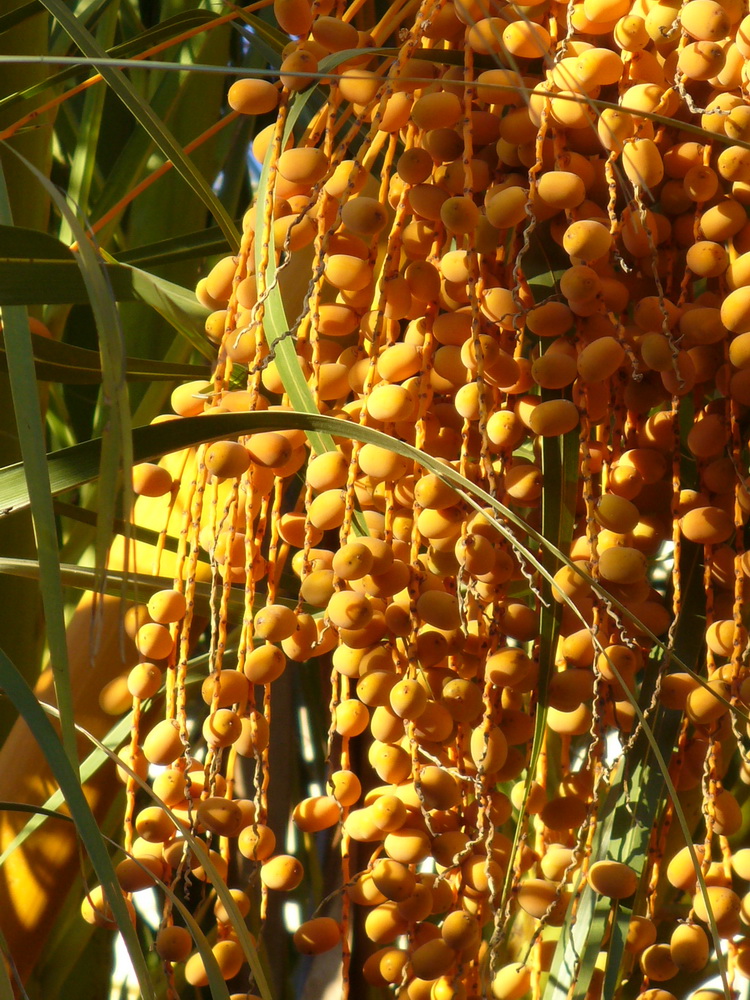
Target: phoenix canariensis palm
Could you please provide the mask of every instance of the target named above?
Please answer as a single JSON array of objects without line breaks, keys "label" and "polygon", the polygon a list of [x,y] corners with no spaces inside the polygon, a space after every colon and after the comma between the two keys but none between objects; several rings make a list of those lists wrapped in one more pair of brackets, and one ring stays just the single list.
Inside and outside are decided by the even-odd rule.
[{"label": "phoenix canariensis palm", "polygon": [[[220,248],[195,285],[204,340],[194,338],[196,301],[146,268],[127,272],[125,203],[104,186],[94,239],[64,207],[63,232],[79,261],[100,326],[102,395],[91,426],[103,442],[50,457],[49,481],[56,496],[93,478],[102,455],[98,535],[69,531],[70,552],[104,555],[115,529],[126,537],[109,549],[109,587],[118,571],[140,594],[127,611],[112,597],[98,618],[83,605],[70,631],[71,658],[124,670],[107,685],[90,669],[99,709],[89,723],[77,673],[64,671],[49,636],[66,759],[35,700],[5,660],[7,690],[38,738],[95,869],[82,910],[91,924],[117,925],[132,948],[143,994],[237,996],[320,995],[322,977],[342,996],[550,998],[730,996],[749,972],[742,809],[746,771],[745,554],[750,256],[749,17],[733,2],[492,4],[433,0],[388,6],[277,0],[267,14],[231,9],[257,70],[242,74],[226,95],[237,148],[253,124],[254,199],[237,226],[129,80],[108,63],[90,25],[52,1],[44,4],[158,146],[220,223],[222,235],[152,245],[157,261]],[[176,370],[188,357],[174,348],[166,368],[122,358],[105,321],[113,298],[97,294],[95,246],[105,252],[115,299],[135,295],[157,305],[209,362]],[[114,810],[124,825],[114,870],[76,789],[72,723],[103,735],[101,710],[125,716],[108,735],[125,785]],[[14,961],[24,932],[16,889],[27,890],[35,842],[52,853],[64,821],[50,820],[5,859],[4,933]],[[8,292],[4,314],[10,380],[36,357],[42,378],[86,360],[28,342]],[[42,801],[55,785],[28,788],[11,765],[30,738],[20,722],[5,744],[3,769],[13,802]],[[136,374],[180,380],[169,401],[152,385],[133,414],[121,386]],[[65,873],[45,852],[40,928],[62,919],[45,900]],[[116,469],[133,464],[134,516],[115,508]],[[59,568],[39,546],[46,613],[58,612],[50,582]],[[48,520],[38,476],[27,475],[38,538]],[[25,502],[18,468],[0,480],[9,509]],[[66,567],[66,579],[102,590],[108,577]],[[151,970],[139,955],[129,916],[153,945]],[[224,23],[201,33],[185,19],[166,32],[217,39]],[[158,899],[157,915],[134,917],[139,892]],[[72,340],[68,313],[53,309],[48,317]],[[297,722],[302,759],[295,768],[288,733]],[[59,436],[64,412],[56,398],[49,417]],[[67,878],[79,869],[71,837]],[[232,178],[215,181],[226,201]]]}]

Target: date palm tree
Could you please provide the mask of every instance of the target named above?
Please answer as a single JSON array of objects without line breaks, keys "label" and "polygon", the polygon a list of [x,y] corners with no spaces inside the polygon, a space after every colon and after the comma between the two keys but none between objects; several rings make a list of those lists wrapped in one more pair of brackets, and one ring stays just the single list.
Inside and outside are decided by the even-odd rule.
[{"label": "date palm tree", "polygon": [[746,575],[750,203],[749,20],[738,2],[550,4],[262,1],[249,5],[13,0],[0,15],[0,305],[3,327],[0,465],[0,948],[0,995],[216,997],[607,998],[737,997],[748,977],[747,751]]}]

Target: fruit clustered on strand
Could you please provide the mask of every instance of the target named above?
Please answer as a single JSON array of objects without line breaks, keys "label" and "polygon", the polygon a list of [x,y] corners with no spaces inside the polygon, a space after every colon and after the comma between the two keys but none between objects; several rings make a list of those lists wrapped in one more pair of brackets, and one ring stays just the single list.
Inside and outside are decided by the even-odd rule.
[{"label": "fruit clustered on strand", "polygon": [[[126,678],[135,713],[134,735],[120,757],[144,781],[155,764],[154,803],[135,812],[136,780],[122,772],[129,791],[120,879],[124,893],[208,874],[173,823],[173,815],[199,836],[223,879],[239,853],[255,873],[254,889],[229,889],[239,911],[263,925],[269,893],[297,889],[305,870],[268,823],[268,750],[274,680],[310,660],[332,665],[327,789],[297,803],[292,819],[305,835],[337,827],[341,877],[332,916],[308,915],[293,937],[303,955],[340,949],[343,997],[348,993],[353,927],[372,944],[360,973],[368,984],[405,1000],[541,997],[562,921],[573,918],[584,886],[615,908],[636,893],[626,930],[624,974],[643,1000],[674,1000],[670,979],[704,969],[715,954],[707,902],[723,945],[727,985],[750,973],[750,849],[731,850],[728,839],[742,826],[738,800],[722,782],[734,755],[747,782],[741,715],[750,703],[741,606],[750,565],[742,544],[749,505],[742,424],[750,396],[750,26],[740,1],[579,0],[531,5],[452,0],[395,6],[363,31],[358,4],[274,0],[276,22],[290,37],[277,82],[242,77],[228,91],[232,109],[275,118],[253,140],[254,157],[265,164],[265,198],[244,216],[242,243],[197,284],[219,360],[210,381],[182,385],[172,394],[172,420],[201,414],[294,410],[278,361],[283,348],[319,412],[340,419],[343,435],[314,451],[302,429],[271,430],[208,443],[134,470],[138,509],[160,512],[179,539],[173,588],[130,610],[126,623],[142,658]],[[614,743],[628,752],[643,730],[633,702],[649,688],[648,717],[678,715],[669,774],[679,794],[698,789],[703,820],[695,845],[668,849],[679,824],[667,795],[637,864],[594,851]],[[479,486],[537,531],[562,482],[543,459],[573,441],[572,541],[551,582],[512,536],[522,531],[484,504],[472,508],[458,487],[386,446],[347,438],[347,424],[382,430]],[[700,548],[706,616],[702,680],[669,661],[686,587],[681,570],[686,542]],[[203,731],[190,742],[188,673],[195,584],[209,561],[214,590],[209,665],[202,688]],[[168,899],[155,945],[168,970],[183,961],[187,983],[205,986],[208,972]],[[212,949],[225,980],[248,972],[236,928],[219,898]],[[224,666],[231,594],[245,588],[235,667]],[[278,297],[291,303],[302,287],[299,317],[272,338],[269,312]],[[141,701],[161,694],[166,715],[147,730],[139,720]],[[235,796],[236,770],[245,758],[256,762],[250,798]],[[603,996],[605,966],[598,960],[583,992]],[[317,83],[304,128],[293,111]],[[543,614],[556,623],[553,643],[541,639]],[[659,908],[666,892],[673,909],[665,925]],[[725,993],[705,987],[690,995],[705,1000]],[[107,919],[91,900],[89,918]]]}]

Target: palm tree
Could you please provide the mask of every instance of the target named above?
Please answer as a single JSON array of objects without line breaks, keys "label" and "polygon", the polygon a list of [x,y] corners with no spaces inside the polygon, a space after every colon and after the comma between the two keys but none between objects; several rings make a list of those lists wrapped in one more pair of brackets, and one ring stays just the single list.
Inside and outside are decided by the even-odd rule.
[{"label": "palm tree", "polygon": [[470,1],[349,5],[288,0],[237,7],[45,1],[3,13],[0,223],[5,416],[0,491],[2,608],[0,794],[0,976],[5,996],[122,995],[111,942],[117,931],[142,996],[475,998],[732,997],[747,973],[746,720],[745,534],[750,140],[746,64],[750,23],[738,3],[510,5]]}]

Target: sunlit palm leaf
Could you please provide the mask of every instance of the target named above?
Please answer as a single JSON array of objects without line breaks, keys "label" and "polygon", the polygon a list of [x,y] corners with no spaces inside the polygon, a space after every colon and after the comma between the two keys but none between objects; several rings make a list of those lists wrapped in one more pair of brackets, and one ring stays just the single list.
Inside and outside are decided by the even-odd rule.
[{"label": "sunlit palm leaf", "polygon": [[[172,160],[176,167],[203,201],[223,230],[227,239],[236,244],[239,242],[239,235],[232,221],[204,178],[185,155],[169,131],[153,112],[148,104],[135,90],[125,77],[116,71],[101,66],[102,75],[112,89],[139,121],[168,158]],[[59,0],[41,0],[49,11],[61,24],[70,37],[91,60],[95,66],[97,57],[107,56],[91,35]]]}]

